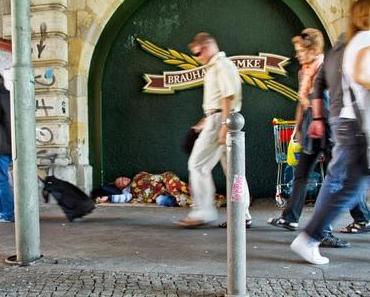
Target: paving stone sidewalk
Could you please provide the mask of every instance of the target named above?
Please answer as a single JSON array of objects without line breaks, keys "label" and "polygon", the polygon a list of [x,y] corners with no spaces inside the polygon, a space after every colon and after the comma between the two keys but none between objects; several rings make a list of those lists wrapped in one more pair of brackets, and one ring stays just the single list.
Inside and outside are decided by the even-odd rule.
[{"label": "paving stone sidewalk", "polygon": [[[217,224],[225,220],[225,209],[220,209],[220,219],[211,226],[195,229],[181,229],[172,222],[187,215],[188,209],[176,208],[132,207],[127,206],[115,207],[98,207],[93,213],[79,222],[69,223],[58,206],[50,206],[41,210],[41,253],[45,256],[29,267],[8,266],[4,260],[15,253],[15,224],[0,224],[0,297],[45,297],[56,296],[79,297],[115,297],[120,296],[143,297],[147,296],[172,297],[225,296],[227,286],[227,237],[226,230],[218,228]],[[278,229],[266,223],[267,218],[277,216],[280,212],[271,201],[256,201],[252,207],[253,219],[253,227],[247,231],[247,283],[249,296],[263,297],[308,296],[366,296],[370,297],[370,253],[369,246],[370,234],[335,234],[351,243],[352,247],[348,249],[323,249],[322,254],[330,258],[330,264],[319,266],[306,264],[288,248],[297,233]],[[301,226],[303,226],[312,213],[312,208],[307,208],[303,216]],[[348,218],[341,219],[338,226],[345,226],[352,219]]]},{"label": "paving stone sidewalk", "polygon": [[[120,296],[131,297],[176,297],[225,296],[227,284],[227,278],[223,276],[180,274],[182,275],[174,275],[159,273],[132,273],[70,269],[52,269],[38,265],[26,267],[8,267],[0,270],[0,297],[33,297],[37,296],[44,297],[60,296],[87,297],[116,297]],[[278,297],[293,296],[370,296],[370,283],[363,281],[334,281],[291,279],[247,278],[248,295],[261,297],[268,296]]]}]

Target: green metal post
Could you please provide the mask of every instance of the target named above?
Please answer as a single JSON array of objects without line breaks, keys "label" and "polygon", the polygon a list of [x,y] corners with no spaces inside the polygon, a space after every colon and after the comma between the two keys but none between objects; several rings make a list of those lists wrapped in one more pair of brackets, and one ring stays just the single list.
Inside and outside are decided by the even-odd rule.
[{"label": "green metal post", "polygon": [[11,0],[11,7],[12,32],[13,72],[13,84],[12,95],[14,107],[13,136],[14,191],[15,197],[15,229],[17,260],[22,266],[40,258],[40,235],[39,212],[39,204],[37,178],[36,151],[35,141],[36,137],[34,88],[34,79],[32,68],[31,47],[30,0]]}]

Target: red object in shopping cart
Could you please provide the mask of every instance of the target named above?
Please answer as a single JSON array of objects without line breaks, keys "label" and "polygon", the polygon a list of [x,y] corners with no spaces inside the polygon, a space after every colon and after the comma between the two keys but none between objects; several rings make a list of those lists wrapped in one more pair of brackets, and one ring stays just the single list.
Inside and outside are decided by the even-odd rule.
[{"label": "red object in shopping cart", "polygon": [[[295,121],[287,121],[279,119],[273,119],[272,123],[273,125],[274,136],[275,150],[275,156],[278,167],[277,174],[276,189],[276,193],[275,198],[277,206],[282,208],[286,206],[287,200],[283,195],[283,190],[286,190],[289,185],[283,178],[283,172],[287,165],[287,156],[289,143],[293,132],[295,127]],[[318,157],[319,163],[319,173],[321,178],[321,182],[313,181],[308,184],[315,187],[321,186],[321,184],[324,179],[324,158],[322,154]]]},{"label": "red object in shopping cart", "polygon": [[280,133],[279,138],[280,136],[280,141],[284,143],[289,143],[290,140],[293,133],[294,128],[293,126],[293,129],[284,129],[279,132]]}]

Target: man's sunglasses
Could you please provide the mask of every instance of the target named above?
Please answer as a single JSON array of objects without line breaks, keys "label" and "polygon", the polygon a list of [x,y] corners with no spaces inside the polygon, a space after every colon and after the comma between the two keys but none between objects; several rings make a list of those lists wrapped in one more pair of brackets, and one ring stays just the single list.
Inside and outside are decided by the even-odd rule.
[{"label": "man's sunglasses", "polygon": [[196,53],[193,54],[193,56],[197,57],[201,56],[202,53],[204,49],[204,47],[200,47],[200,50]]}]

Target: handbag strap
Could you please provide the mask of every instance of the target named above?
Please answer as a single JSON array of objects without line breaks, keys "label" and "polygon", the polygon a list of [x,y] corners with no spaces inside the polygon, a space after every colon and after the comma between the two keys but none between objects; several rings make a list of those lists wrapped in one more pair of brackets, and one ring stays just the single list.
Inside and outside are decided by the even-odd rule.
[{"label": "handbag strap", "polygon": [[350,97],[351,95],[351,100],[356,117],[358,123],[360,128],[362,129],[363,126],[363,122],[361,112],[358,106],[355,95],[353,90],[349,85]]},{"label": "handbag strap", "polygon": [[346,81],[346,83],[347,83],[350,95],[352,106],[354,110],[357,122],[362,132],[363,125],[363,122],[361,112],[358,106],[356,99],[356,97],[352,88],[349,80],[343,72],[342,71],[342,75]]}]

